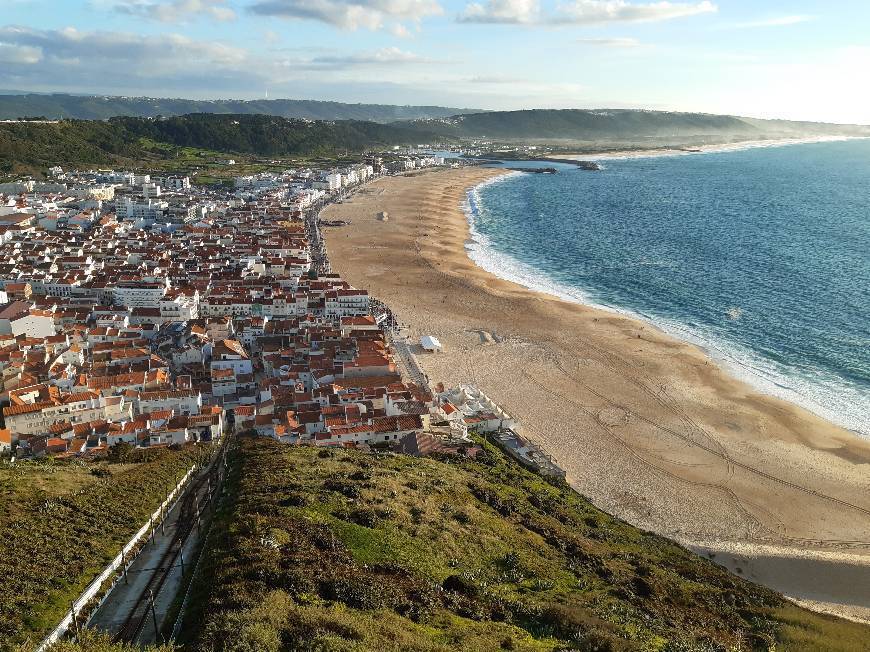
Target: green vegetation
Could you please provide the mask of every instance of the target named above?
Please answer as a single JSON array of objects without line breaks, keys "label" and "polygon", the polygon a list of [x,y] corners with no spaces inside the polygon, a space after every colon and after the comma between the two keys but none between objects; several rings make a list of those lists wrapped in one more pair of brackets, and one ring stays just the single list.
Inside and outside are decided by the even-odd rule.
[{"label": "green vegetation", "polygon": [[185,623],[187,649],[203,652],[334,650],[662,650],[859,650],[870,634],[866,627],[814,614],[790,605],[778,594],[737,577],[665,539],[634,528],[599,511],[565,485],[550,482],[522,468],[489,444],[476,462],[368,455],[346,450],[337,451],[287,447],[268,440],[242,438],[234,454],[228,485],[231,498],[218,513]]},{"label": "green vegetation", "polygon": [[14,172],[25,167],[47,167],[65,163],[96,164],[131,161],[142,154],[135,141],[119,130],[106,123],[98,122],[66,121],[56,124],[22,123],[0,123],[0,172]]},{"label": "green vegetation", "polygon": [[411,143],[431,135],[417,129],[359,121],[319,122],[259,115],[227,115],[194,114],[164,119],[132,118],[114,118],[108,121],[68,120],[47,124],[21,122],[0,124],[0,172],[16,172],[61,165],[132,164],[139,161],[172,161],[176,169],[186,158],[193,166],[205,156],[224,156],[218,152],[274,157],[329,157],[375,148]]},{"label": "green vegetation", "polygon": [[174,116],[195,113],[236,114],[260,114],[314,120],[359,120],[385,123],[400,120],[443,117],[471,112],[467,110],[435,106],[404,106],[373,104],[352,104],[324,101],[280,99],[270,100],[198,100],[162,98],[94,96],[83,96],[63,94],[21,94],[17,95],[0,95],[0,119],[16,119],[27,116],[38,116],[53,119],[75,119],[102,120],[117,116],[151,117],[162,116]]},{"label": "green vegetation", "polygon": [[[52,648],[52,652],[176,652],[172,645],[165,645],[140,647],[126,644],[112,643],[110,637],[104,634],[91,631],[85,631],[78,642],[68,641],[62,641]],[[20,652],[30,652],[30,649],[23,648]]]},{"label": "green vegetation", "polygon": [[178,146],[210,149],[223,152],[237,152],[269,156],[307,156],[330,155],[346,151],[359,151],[373,147],[416,142],[420,135],[416,130],[370,122],[354,121],[325,122],[282,118],[263,115],[225,115],[192,114],[156,120],[135,118],[114,118],[108,122],[124,133]]},{"label": "green vegetation", "polygon": [[706,138],[721,142],[733,139],[737,140],[804,135],[870,135],[870,127],[799,122],[762,120],[723,115],[635,110],[589,110],[569,109],[563,110],[535,109],[536,110],[500,111],[463,115],[445,119],[419,120],[404,124],[456,138],[494,139],[504,141],[540,141],[563,140],[600,143],[606,147],[615,145],[649,144],[650,139],[673,145],[688,141],[702,142]]},{"label": "green vegetation", "polygon": [[110,460],[94,462],[47,460],[7,463],[0,466],[0,642],[0,649],[14,649],[15,645],[36,643],[61,619],[69,605],[118,552],[163,500],[167,492],[184,473],[210,449],[191,446],[181,450],[139,450]]}]

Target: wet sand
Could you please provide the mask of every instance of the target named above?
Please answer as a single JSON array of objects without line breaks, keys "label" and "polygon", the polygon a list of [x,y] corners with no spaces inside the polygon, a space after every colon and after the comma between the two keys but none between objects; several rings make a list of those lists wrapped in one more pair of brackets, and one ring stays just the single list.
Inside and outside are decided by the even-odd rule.
[{"label": "wet sand", "polygon": [[[351,226],[324,229],[334,271],[389,304],[412,337],[434,335],[444,344],[444,353],[418,355],[432,382],[477,384],[522,424],[519,430],[545,447],[567,471],[570,484],[601,508],[636,525],[714,553],[718,562],[755,555],[751,570],[754,578],[817,608],[870,621],[870,588],[858,581],[870,566],[870,443],[791,404],[763,394],[728,375],[696,347],[677,340],[642,322],[531,291],[478,268],[465,254],[468,226],[461,207],[469,187],[502,172],[483,168],[466,168],[384,179],[372,183],[352,199],[326,209],[323,218],[352,220]],[[842,578],[852,576],[858,582],[844,587]],[[379,210],[388,212],[388,221],[377,220]]]},{"label": "wet sand", "polygon": [[752,140],[700,145],[694,146],[627,149],[614,149],[573,154],[568,153],[552,154],[545,160],[565,161],[569,163],[581,160],[601,160],[614,159],[667,157],[700,153],[710,153],[740,151],[747,149],[778,147],[791,145],[834,142],[867,138],[862,136],[811,136],[809,137],[781,138],[758,140]]}]

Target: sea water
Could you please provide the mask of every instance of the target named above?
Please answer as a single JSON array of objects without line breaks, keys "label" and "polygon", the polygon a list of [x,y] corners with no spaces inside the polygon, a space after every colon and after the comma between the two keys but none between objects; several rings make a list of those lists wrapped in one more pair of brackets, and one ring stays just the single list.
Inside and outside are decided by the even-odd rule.
[{"label": "sea water", "polygon": [[[536,290],[640,317],[679,337],[699,345],[759,389],[797,403],[864,436],[870,436],[870,139],[670,156],[602,160],[602,171],[585,171],[568,164],[535,164],[559,169],[556,174],[514,173],[480,185],[468,193],[467,209],[472,233],[468,248],[470,258],[488,271]],[[529,162],[503,164],[529,167]]]}]

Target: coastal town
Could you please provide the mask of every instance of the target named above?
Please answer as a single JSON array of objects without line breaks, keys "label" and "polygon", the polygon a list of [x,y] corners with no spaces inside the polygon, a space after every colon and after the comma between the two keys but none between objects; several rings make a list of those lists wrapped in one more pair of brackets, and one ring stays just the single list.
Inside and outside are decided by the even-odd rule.
[{"label": "coastal town", "polygon": [[870,94],[860,81],[870,59],[870,3],[759,3],[712,0],[468,0],[409,2],[334,0],[6,0],[0,25],[0,652],[870,652],[870,151]]},{"label": "coastal town", "polygon": [[321,232],[320,210],[329,203],[343,200],[379,176],[446,165],[442,157],[409,155],[386,163],[375,155],[358,164],[336,169],[301,169],[234,177],[232,186],[198,187],[186,176],[160,176],[115,170],[65,171],[55,166],[46,182],[28,180],[0,185],[0,227],[3,261],[0,271],[0,366],[4,404],[0,448],[17,459],[46,456],[71,457],[104,455],[115,446],[160,447],[218,440],[228,432],[254,433],[291,445],[346,446],[421,454],[444,452],[475,454],[469,431],[495,433],[519,459],[534,466],[536,458],[557,475],[562,472],[511,430],[513,420],[473,387],[439,392],[430,385],[407,341],[394,346],[396,323],[388,308],[331,271]]}]

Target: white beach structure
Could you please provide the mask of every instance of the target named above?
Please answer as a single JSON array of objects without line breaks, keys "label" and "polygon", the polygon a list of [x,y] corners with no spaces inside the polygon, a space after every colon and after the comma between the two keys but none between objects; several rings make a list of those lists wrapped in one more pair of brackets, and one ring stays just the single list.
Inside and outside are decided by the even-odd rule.
[{"label": "white beach structure", "polygon": [[420,343],[422,348],[429,352],[441,352],[443,349],[443,347],[439,340],[433,336],[424,335],[420,339]]},{"label": "white beach structure", "polygon": [[[462,420],[470,427],[482,432],[490,432],[502,429],[513,429],[516,425],[516,421],[494,401],[478,388],[472,385],[462,385],[458,387],[447,391],[438,395],[439,402],[442,406],[448,403],[461,414]],[[451,420],[448,415],[447,420]]]}]

